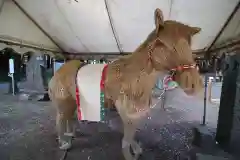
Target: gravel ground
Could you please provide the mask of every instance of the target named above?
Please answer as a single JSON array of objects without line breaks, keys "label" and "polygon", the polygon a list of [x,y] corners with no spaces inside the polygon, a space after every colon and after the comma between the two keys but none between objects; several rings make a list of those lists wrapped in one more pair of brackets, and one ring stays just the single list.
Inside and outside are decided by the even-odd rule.
[{"label": "gravel ground", "polygon": [[[214,106],[208,105],[207,116],[208,127],[204,127],[208,134],[208,138],[202,148],[198,148],[192,145],[192,141],[194,137],[194,133],[192,128],[198,126],[201,121],[202,113],[202,102],[196,102],[188,106],[180,105],[179,102],[174,102],[177,106],[168,105],[167,110],[163,111],[157,106],[150,115],[151,118],[144,119],[137,134],[136,139],[141,142],[144,152],[140,160],[153,160],[157,159],[166,160],[184,159],[189,155],[193,155],[197,152],[218,155],[230,156],[220,151],[214,144],[214,133],[218,111],[218,107]],[[49,102],[19,101],[17,97],[1,94],[0,99],[0,160],[58,160],[62,157],[63,153],[57,149],[54,114],[54,109],[50,107]],[[107,117],[110,128],[105,124],[83,122],[77,125],[77,135],[73,142],[73,149],[68,152],[66,160],[75,160],[79,159],[86,160],[122,160],[121,148],[122,128],[120,120],[118,116],[115,112],[109,112]],[[175,99],[175,101],[183,101],[180,99]],[[208,147],[208,150],[201,149]]]}]

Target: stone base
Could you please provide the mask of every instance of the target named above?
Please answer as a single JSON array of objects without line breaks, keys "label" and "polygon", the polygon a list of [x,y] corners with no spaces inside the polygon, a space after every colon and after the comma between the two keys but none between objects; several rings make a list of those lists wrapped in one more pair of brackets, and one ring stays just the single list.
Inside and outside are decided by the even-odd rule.
[{"label": "stone base", "polygon": [[233,156],[221,149],[219,145],[216,143],[215,138],[215,131],[210,130],[207,126],[200,125],[196,127],[195,136],[194,140],[197,141],[197,145],[195,146],[200,147],[197,149],[196,158],[198,160],[228,160],[233,159]]},{"label": "stone base", "polygon": [[226,158],[217,156],[215,156],[204,154],[197,153],[196,158],[196,160],[232,160],[230,158]]},{"label": "stone base", "polygon": [[24,93],[20,93],[19,96],[19,100],[24,101],[31,100],[38,101],[44,99],[44,96],[46,95],[40,94],[36,94]]}]

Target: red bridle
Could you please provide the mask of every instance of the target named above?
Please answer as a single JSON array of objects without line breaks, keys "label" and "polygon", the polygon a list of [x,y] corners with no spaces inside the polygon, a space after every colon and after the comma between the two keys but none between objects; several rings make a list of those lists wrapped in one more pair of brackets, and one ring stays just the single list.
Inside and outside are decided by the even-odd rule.
[{"label": "red bridle", "polygon": [[188,69],[192,69],[196,68],[196,64],[190,64],[188,65],[180,65],[175,68],[170,69],[172,80],[175,80],[175,75],[177,71],[181,72]]}]

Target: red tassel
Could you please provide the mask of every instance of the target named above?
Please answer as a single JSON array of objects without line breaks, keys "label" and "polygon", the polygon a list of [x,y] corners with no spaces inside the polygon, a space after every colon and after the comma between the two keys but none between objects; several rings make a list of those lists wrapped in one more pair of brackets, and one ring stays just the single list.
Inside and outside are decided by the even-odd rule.
[{"label": "red tassel", "polygon": [[80,105],[80,96],[78,86],[76,86],[76,100],[77,108],[77,112],[78,120],[81,121],[82,119],[82,115]]}]

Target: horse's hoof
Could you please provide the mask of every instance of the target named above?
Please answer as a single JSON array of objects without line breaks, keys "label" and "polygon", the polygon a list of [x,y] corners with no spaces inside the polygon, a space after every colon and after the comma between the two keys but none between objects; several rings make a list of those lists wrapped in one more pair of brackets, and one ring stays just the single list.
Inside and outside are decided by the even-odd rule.
[{"label": "horse's hoof", "polygon": [[136,155],[140,155],[142,153],[142,149],[139,143],[135,141],[131,144],[131,147],[133,151],[134,154]]},{"label": "horse's hoof", "polygon": [[133,158],[131,159],[136,160],[138,160],[140,156],[142,153],[142,149],[140,148],[136,150],[135,151],[132,147],[133,154]]},{"label": "horse's hoof", "polygon": [[71,142],[62,142],[60,146],[59,145],[59,149],[63,150],[67,150],[71,148],[72,145]]},{"label": "horse's hoof", "polygon": [[136,160],[134,156],[132,155],[130,151],[130,147],[126,147],[122,148],[123,155],[125,159],[126,160]]}]

